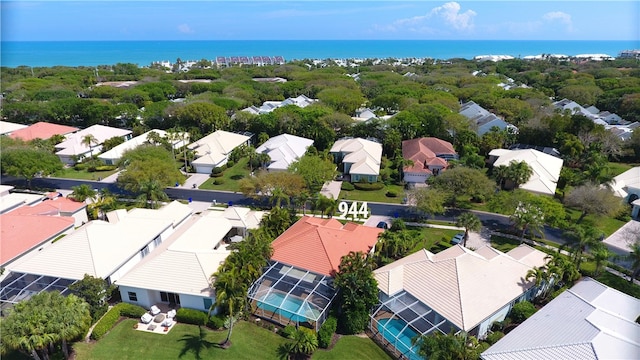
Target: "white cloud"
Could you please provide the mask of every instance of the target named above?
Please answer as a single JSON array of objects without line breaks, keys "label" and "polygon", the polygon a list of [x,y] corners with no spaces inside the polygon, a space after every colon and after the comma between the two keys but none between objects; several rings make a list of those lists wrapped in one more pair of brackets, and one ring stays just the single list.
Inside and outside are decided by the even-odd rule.
[{"label": "white cloud", "polygon": [[194,33],[194,30],[190,28],[191,27],[187,24],[182,24],[177,26],[178,30],[180,33],[189,34]]},{"label": "white cloud", "polygon": [[549,12],[543,15],[544,20],[549,22],[553,22],[557,21],[565,25],[566,25],[568,31],[573,31],[573,25],[571,15],[560,11],[556,11],[552,12]]},{"label": "white cloud", "polygon": [[477,15],[476,11],[470,10],[460,13],[461,7],[459,3],[455,2],[448,2],[441,6],[432,9],[427,16],[433,16],[433,15],[441,17],[447,23],[457,30],[469,30],[473,28],[473,17]]}]

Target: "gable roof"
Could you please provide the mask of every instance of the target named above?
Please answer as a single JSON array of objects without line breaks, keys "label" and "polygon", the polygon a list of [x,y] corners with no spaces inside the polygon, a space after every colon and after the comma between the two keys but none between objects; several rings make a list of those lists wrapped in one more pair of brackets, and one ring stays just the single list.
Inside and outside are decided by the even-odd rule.
[{"label": "gable roof", "polygon": [[227,219],[223,218],[212,212],[202,214],[191,217],[184,226],[161,244],[159,249],[157,249],[116,282],[119,286],[126,286],[200,296],[213,297],[215,293],[211,285],[211,275],[217,271],[219,267],[231,252],[223,245],[218,245],[224,236],[231,230],[231,226]]},{"label": "gable roof", "polygon": [[66,231],[73,229],[75,219],[67,216],[52,216],[24,213],[17,211],[0,215],[0,252],[0,264],[3,265],[40,245]]},{"label": "gable roof", "polygon": [[379,175],[382,152],[382,145],[373,141],[360,138],[344,138],[335,142],[329,151],[332,153],[341,153],[346,154],[342,160],[343,163],[352,164],[349,173],[352,174]]},{"label": "gable roof", "polygon": [[320,274],[332,276],[338,269],[342,256],[346,255],[351,251],[369,252],[376,244],[378,236],[384,229],[367,227],[353,223],[342,224],[336,219],[326,219],[304,216],[272,242],[273,252],[272,259],[293,266]]},{"label": "gable roof", "polygon": [[3,134],[10,134],[15,131],[22,129],[27,128],[27,125],[19,124],[0,120],[0,135]]},{"label": "gable roof", "polygon": [[621,197],[625,198],[628,194],[627,189],[632,188],[640,189],[640,166],[635,166],[637,167],[632,168],[613,178],[612,189],[615,195]]},{"label": "gable roof", "polygon": [[164,130],[153,129],[142,134],[116,146],[109,150],[99,155],[98,154],[98,158],[106,160],[107,159],[120,159],[125,151],[132,150],[145,143],[148,139],[148,135],[152,132],[156,133],[162,138],[167,138],[167,134]]},{"label": "gable roof", "polygon": [[56,145],[55,147],[60,150],[56,152],[56,155],[79,155],[84,154],[90,151],[90,147],[82,143],[84,136],[93,135],[97,142],[91,146],[95,146],[104,142],[104,141],[113,137],[124,137],[132,133],[131,131],[102,125],[94,125],[87,128],[68,135],[66,140]]},{"label": "gable roof", "polygon": [[25,141],[29,141],[37,138],[45,140],[57,135],[66,135],[78,131],[79,129],[75,127],[68,126],[44,122],[39,122],[22,129],[14,131],[10,135],[11,138],[16,139],[21,139]]},{"label": "gable roof", "polygon": [[563,164],[563,160],[559,158],[549,155],[534,149],[522,149],[516,150],[498,149],[494,149],[488,155],[498,157],[492,166],[508,166],[511,162],[525,161],[531,168],[533,172],[531,178],[525,183],[519,186],[522,189],[538,193],[551,195],[555,194],[557,184]]},{"label": "gable roof", "polygon": [[[17,208],[24,205],[32,205],[42,201],[44,198],[44,196],[40,194],[24,193],[17,192],[9,193],[3,193],[0,197],[0,214],[3,213],[8,212]],[[8,190],[10,190],[14,187],[12,187]]]},{"label": "gable roof", "polygon": [[261,145],[256,150],[257,153],[265,153],[269,155],[272,160],[267,169],[276,170],[284,170],[288,169],[289,165],[304,155],[308,147],[312,145],[315,141],[309,139],[288,134],[283,134],[271,138]]},{"label": "gable roof", "polygon": [[441,166],[446,168],[448,164],[445,159],[438,157],[444,155],[455,156],[456,153],[451,143],[434,137],[425,137],[416,139],[402,141],[402,148],[403,158],[409,160],[413,160],[413,165],[404,167],[403,171],[413,173],[432,173],[426,166]]},{"label": "gable roof", "polygon": [[200,156],[193,162],[197,164],[217,164],[224,160],[231,151],[249,140],[249,136],[218,130],[203,138],[188,145],[188,148],[194,150],[197,156]]},{"label": "gable roof", "polygon": [[26,206],[20,207],[10,213],[12,214],[29,215],[58,215],[62,213],[67,214],[72,214],[86,207],[87,203],[75,201],[74,200],[62,197],[56,197],[54,198],[47,198],[41,202],[33,206]]},{"label": "gable roof", "polygon": [[634,322],[640,313],[640,300],[608,287],[590,278],[585,278],[571,288],[562,293],[488,349],[481,355],[484,360],[531,359],[634,359],[640,354],[640,325]]},{"label": "gable roof", "polygon": [[[152,219],[133,216],[128,216],[114,224],[101,221],[92,221],[16,266],[12,271],[60,277],[71,279],[82,279],[86,273],[96,277],[106,278],[115,272],[126,261],[136,254],[155,238],[171,226],[171,220],[163,219]],[[161,210],[156,210],[159,214]]]},{"label": "gable roof", "polygon": [[265,211],[257,211],[244,207],[234,206],[230,206],[225,209],[220,216],[224,217],[230,222],[232,227],[238,228],[253,229],[257,229],[261,221],[265,214]]},{"label": "gable roof", "polygon": [[[507,253],[503,253],[495,249],[482,248],[475,252],[461,246],[457,245],[436,254],[432,253],[424,249],[374,271],[374,276],[378,282],[378,288],[388,296],[404,290],[443,316],[459,328],[469,332],[485,319],[522,294],[535,284],[524,280],[527,271],[534,266],[544,266],[546,254],[526,245],[521,245]],[[527,261],[519,260],[526,257]]]}]

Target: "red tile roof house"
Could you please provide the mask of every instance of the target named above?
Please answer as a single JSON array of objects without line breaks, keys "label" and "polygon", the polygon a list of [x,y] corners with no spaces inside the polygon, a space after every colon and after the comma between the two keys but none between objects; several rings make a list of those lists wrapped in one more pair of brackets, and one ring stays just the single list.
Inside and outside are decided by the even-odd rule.
[{"label": "red tile roof house", "polygon": [[72,217],[74,220],[74,226],[78,227],[88,222],[88,218],[86,210],[87,204],[83,202],[76,201],[63,197],[58,193],[54,192],[49,194],[43,201],[34,206],[27,206],[21,207],[11,212],[26,215],[47,215]]},{"label": "red tile roof house", "polygon": [[38,122],[27,127],[13,132],[9,135],[12,139],[21,139],[25,141],[33,140],[38,138],[43,140],[47,140],[55,135],[67,135],[79,131],[79,129],[74,127],[44,122]]},{"label": "red tile roof house", "polygon": [[272,243],[273,253],[269,266],[258,280],[250,287],[248,295],[257,316],[284,325],[290,324],[307,326],[318,330],[328,315],[328,310],[336,293],[333,283],[333,277],[337,271],[342,257],[352,251],[370,253],[375,246],[378,236],[384,229],[367,227],[353,223],[343,224],[334,219],[324,219],[305,216],[289,228]]},{"label": "red tile roof house", "polygon": [[459,158],[451,143],[434,137],[426,137],[410,140],[406,140],[402,142],[402,151],[404,159],[413,161],[413,165],[408,165],[403,168],[404,178],[405,182],[412,185],[419,184],[424,184],[429,177],[437,174],[448,167],[448,160]]},{"label": "red tile roof house", "polygon": [[43,202],[38,205],[32,207],[26,206],[5,214],[0,215],[0,233],[1,237],[0,246],[0,266],[9,269],[21,259],[26,258],[28,254],[39,251],[51,244],[55,239],[64,234],[67,234],[73,231],[75,220],[69,216],[62,216],[47,204]]}]

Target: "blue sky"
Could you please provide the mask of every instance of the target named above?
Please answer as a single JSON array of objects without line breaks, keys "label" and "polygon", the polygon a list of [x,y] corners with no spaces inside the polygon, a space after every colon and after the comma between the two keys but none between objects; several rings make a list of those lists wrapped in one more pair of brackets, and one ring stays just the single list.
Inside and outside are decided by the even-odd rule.
[{"label": "blue sky", "polygon": [[236,1],[112,1],[1,1],[2,41],[103,40],[262,40],[337,39],[496,40],[638,40],[640,36],[640,1],[634,1],[450,1]]}]

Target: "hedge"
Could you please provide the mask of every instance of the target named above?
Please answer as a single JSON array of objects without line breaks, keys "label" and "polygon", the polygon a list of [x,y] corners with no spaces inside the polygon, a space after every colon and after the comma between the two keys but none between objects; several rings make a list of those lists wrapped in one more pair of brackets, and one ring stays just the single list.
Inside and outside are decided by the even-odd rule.
[{"label": "hedge", "polygon": [[506,335],[502,332],[498,331],[497,332],[493,332],[487,336],[486,340],[489,344],[493,345],[494,344],[503,337]]},{"label": "hedge", "polygon": [[387,190],[386,196],[389,197],[394,197],[394,198],[398,196],[397,192],[395,191],[389,190],[388,192]]},{"label": "hedge", "polygon": [[111,171],[116,169],[116,166],[112,165],[105,165],[101,166],[97,166],[95,167],[95,171]]},{"label": "hedge", "polygon": [[348,182],[344,181],[343,181],[341,185],[341,190],[347,191],[351,191],[355,190],[355,189],[354,185]]},{"label": "hedge", "polygon": [[317,334],[319,347],[324,348],[328,348],[331,342],[332,337],[335,332],[337,328],[337,319],[334,317],[328,317],[319,330]]},{"label": "hedge", "polygon": [[181,308],[177,310],[176,317],[177,321],[183,323],[197,325],[205,325],[208,319],[207,317],[207,313],[197,310],[185,308]]},{"label": "hedge", "polygon": [[213,184],[216,185],[220,185],[224,184],[225,180],[222,178],[216,178],[213,180]]},{"label": "hedge", "polygon": [[126,303],[119,303],[113,307],[118,309],[121,316],[132,318],[139,318],[148,311],[146,309],[140,306],[132,304]]},{"label": "hedge", "polygon": [[218,177],[223,176],[223,173],[224,169],[220,167],[214,167],[211,172],[210,177]]},{"label": "hedge", "polygon": [[537,310],[534,305],[530,302],[526,301],[521,301],[514,305],[511,311],[510,316],[512,320],[516,323],[521,323],[534,314]]},{"label": "hedge", "polygon": [[116,324],[120,317],[120,312],[117,307],[113,307],[101,318],[95,326],[92,332],[90,337],[94,340],[98,340],[108,332]]},{"label": "hedge", "polygon": [[223,328],[225,323],[225,319],[217,315],[211,315],[208,322],[207,323],[207,327],[208,327],[215,330],[221,329]]},{"label": "hedge", "polygon": [[359,182],[353,184],[355,188],[356,189],[364,191],[371,191],[380,190],[384,188],[384,184],[380,182],[370,183],[363,182]]}]

